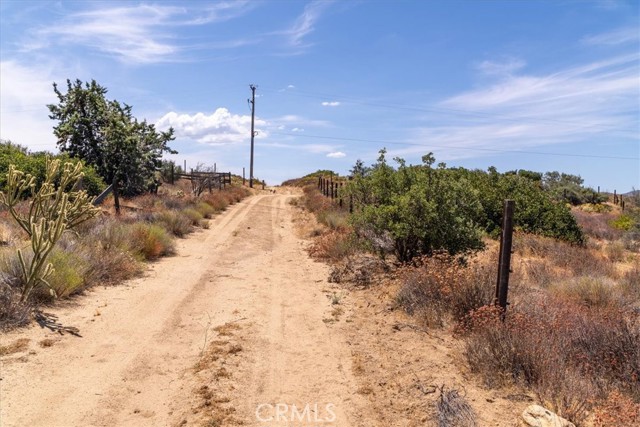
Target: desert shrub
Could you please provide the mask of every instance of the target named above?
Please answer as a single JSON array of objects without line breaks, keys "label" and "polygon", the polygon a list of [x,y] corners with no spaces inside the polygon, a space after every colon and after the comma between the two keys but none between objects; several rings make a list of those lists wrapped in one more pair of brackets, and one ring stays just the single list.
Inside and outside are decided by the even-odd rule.
[{"label": "desert shrub", "polygon": [[163,199],[154,194],[146,194],[135,197],[133,200],[136,205],[143,209],[148,210],[157,210],[164,209],[165,205]]},{"label": "desert shrub", "polygon": [[131,228],[131,247],[136,254],[145,260],[153,260],[163,256],[170,255],[175,253],[175,246],[165,229],[157,225],[142,223],[136,223]]},{"label": "desert shrub", "polygon": [[475,412],[464,395],[454,388],[446,389],[444,385],[440,389],[440,395],[436,404],[436,418],[438,427],[476,427],[477,425]]},{"label": "desert shrub", "polygon": [[[83,288],[91,266],[86,260],[73,251],[67,251],[57,247],[50,255],[50,262],[53,264],[54,270],[48,280],[51,289],[57,298],[64,298],[77,292]],[[40,288],[34,292],[34,298],[44,300],[49,300],[53,298],[48,289]]]},{"label": "desert shrub", "polygon": [[555,295],[562,298],[567,299],[579,304],[583,304],[589,307],[596,307],[621,306],[616,282],[609,278],[604,277],[586,276],[580,277],[575,277],[565,282],[556,282],[551,286],[550,291]]},{"label": "desert shrub", "polygon": [[203,201],[209,205],[213,208],[215,212],[219,212],[223,211],[228,207],[229,203],[226,199],[221,196],[220,193],[215,193],[211,194],[206,194],[201,197]]},{"label": "desert shrub", "polygon": [[613,391],[609,395],[604,403],[595,408],[594,413],[594,427],[623,426],[633,426],[640,425],[640,403],[636,403],[629,397],[617,391]]},{"label": "desert shrub", "polygon": [[179,210],[183,209],[192,204],[193,200],[192,196],[183,196],[181,197],[176,196],[174,197],[167,197],[163,198],[164,205],[167,209],[174,210]]},{"label": "desert shrub", "polygon": [[336,229],[322,234],[314,240],[308,251],[310,255],[315,258],[327,260],[333,262],[337,262],[353,254],[358,250],[359,246],[357,238],[349,229]]},{"label": "desert shrub", "polygon": [[[112,219],[105,219],[86,232],[82,234],[73,248],[74,253],[84,259],[90,266],[86,274],[85,281],[88,286],[99,284],[114,284],[135,276],[141,271],[141,266],[134,256],[134,251],[131,241],[131,225]],[[67,248],[67,240],[63,240],[61,247]]]},{"label": "desert shrub", "polygon": [[594,250],[579,246],[573,245],[551,238],[525,233],[517,233],[514,237],[514,250],[521,255],[543,259],[557,269],[563,270],[566,276],[580,276],[593,275],[615,277],[615,267],[610,261]]},{"label": "desert shrub", "polygon": [[397,296],[397,302],[410,314],[418,315],[429,326],[443,326],[449,317],[458,320],[462,319],[471,311],[490,303],[494,297],[495,289],[495,273],[492,269],[475,263],[469,266],[462,263],[460,259],[455,258],[445,253],[440,253],[434,256],[421,258],[418,267],[408,267],[402,280],[402,286]]},{"label": "desert shrub", "polygon": [[635,222],[631,216],[626,214],[621,214],[610,222],[611,226],[619,230],[629,231],[635,226]]},{"label": "desert shrub", "polygon": [[624,261],[625,257],[625,245],[621,240],[615,241],[608,244],[605,248],[605,253],[608,259],[613,262],[619,262]]},{"label": "desert shrub", "polygon": [[622,231],[613,227],[610,222],[614,219],[614,215],[610,213],[592,213],[579,209],[574,209],[572,212],[578,224],[586,235],[595,239],[614,240],[620,238],[622,235]]},{"label": "desert shrub", "polygon": [[192,231],[192,220],[180,211],[170,210],[164,210],[154,214],[152,222],[156,223],[175,236],[179,237],[183,237]]},{"label": "desert shrub", "polygon": [[636,253],[640,252],[640,231],[628,231],[623,234],[622,239],[622,243],[625,249],[632,252]]},{"label": "desert shrub", "polygon": [[348,228],[348,215],[346,212],[333,209],[329,210],[319,211],[317,214],[317,218],[319,222],[326,225],[332,229],[344,229]]},{"label": "desert shrub", "polygon": [[196,226],[200,226],[201,221],[203,220],[203,216],[199,211],[195,209],[189,208],[190,209],[185,209],[181,212],[185,217],[189,219],[191,225]]},{"label": "desert shrub", "polygon": [[20,293],[17,288],[11,286],[3,281],[1,273],[0,274],[0,331],[7,330],[15,327],[19,327],[28,324],[31,318],[31,312],[32,308],[31,304],[21,302]]},{"label": "desert shrub", "polygon": [[640,299],[640,262],[635,262],[629,270],[624,273],[620,280],[619,284],[622,291],[626,298],[630,301],[637,303]]},{"label": "desert shrub", "polygon": [[307,210],[313,213],[322,212],[327,210],[331,208],[332,204],[330,199],[321,194],[315,185],[308,185],[303,188],[304,194],[304,205]]},{"label": "desert shrub", "polygon": [[214,214],[215,214],[215,210],[212,206],[207,203],[203,201],[197,204],[195,209],[201,214],[203,218],[211,219]]},{"label": "desert shrub", "polygon": [[611,390],[618,390],[638,400],[640,387],[640,332],[637,315],[610,307],[590,307],[565,300],[543,297],[510,308],[503,323],[500,319],[500,310],[495,307],[483,307],[469,314],[459,329],[465,338],[465,355],[472,371],[477,372],[489,386],[517,383],[533,388],[544,402],[557,412],[573,421],[580,422],[585,413],[599,399],[603,399]]}]

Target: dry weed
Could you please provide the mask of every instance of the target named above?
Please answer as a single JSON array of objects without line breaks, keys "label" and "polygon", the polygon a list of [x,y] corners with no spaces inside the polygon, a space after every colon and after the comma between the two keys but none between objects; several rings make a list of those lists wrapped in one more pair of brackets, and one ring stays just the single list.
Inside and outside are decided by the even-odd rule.
[{"label": "dry weed", "polygon": [[440,395],[436,404],[436,418],[438,427],[476,427],[477,425],[475,412],[463,394],[454,388],[446,389],[444,385],[440,389]]}]

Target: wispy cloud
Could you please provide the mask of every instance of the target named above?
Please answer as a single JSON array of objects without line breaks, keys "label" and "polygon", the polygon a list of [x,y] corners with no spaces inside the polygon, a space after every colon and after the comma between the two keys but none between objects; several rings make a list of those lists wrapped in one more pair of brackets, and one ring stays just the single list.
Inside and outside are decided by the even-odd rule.
[{"label": "wispy cloud", "polygon": [[338,101],[326,101],[321,103],[322,106],[335,107],[339,106],[341,103]]},{"label": "wispy cloud", "polygon": [[345,153],[340,151],[335,151],[337,152],[332,152],[327,154],[326,157],[331,158],[342,158],[346,157],[346,155]]},{"label": "wispy cloud", "polygon": [[486,60],[478,64],[478,69],[484,73],[490,75],[509,75],[522,68],[527,64],[523,61],[515,58],[510,58],[503,61],[490,61]]},{"label": "wispy cloud", "polygon": [[617,45],[635,42],[636,43],[640,42],[640,30],[636,27],[629,28],[624,28],[609,32],[595,35],[588,36],[582,39],[583,42],[590,45]]},{"label": "wispy cloud", "polygon": [[[158,120],[156,126],[162,130],[173,127],[178,138],[187,138],[201,143],[218,145],[221,144],[231,144],[246,141],[250,137],[251,127],[251,115],[238,115],[230,113],[228,109],[224,108],[218,108],[213,113],[208,115],[200,112],[192,115],[173,112],[168,113]],[[265,126],[267,122],[260,119],[255,119],[255,126]],[[268,136],[268,131],[263,130],[259,130],[258,137],[263,138]]]},{"label": "wispy cloud", "polygon": [[[640,54],[635,53],[570,67],[554,73],[537,75],[520,73],[500,74],[488,86],[458,94],[445,100],[435,107],[433,119],[442,124],[416,128],[416,138],[431,142],[436,146],[449,146],[446,154],[449,158],[477,156],[483,150],[515,150],[543,145],[581,141],[591,141],[600,134],[631,141],[639,141],[640,130],[638,121],[640,90],[640,79],[638,73],[640,62]],[[424,151],[426,148],[412,148],[403,151]],[[456,146],[467,150],[455,150]]]},{"label": "wispy cloud", "polygon": [[[178,41],[174,34],[176,28],[190,26],[202,25],[229,20],[243,14],[252,6],[247,1],[225,2],[201,8],[196,11],[183,7],[143,4],[135,6],[122,6],[97,9],[70,14],[66,18],[34,32],[32,37],[23,43],[24,50],[35,50],[45,48],[52,44],[60,45],[64,44],[81,46],[113,56],[125,62],[134,63],[149,63],[184,60],[180,55],[186,47]],[[231,48],[249,44],[248,40],[232,40],[221,42],[211,42],[199,48]],[[197,14],[197,18],[192,17]]]},{"label": "wispy cloud", "polygon": [[315,30],[315,25],[325,10],[332,2],[331,0],[315,0],[306,5],[302,14],[298,16],[294,23],[288,28],[282,31],[277,32],[276,34],[285,35],[289,48],[295,48],[297,53],[298,52],[311,45],[304,39]]}]

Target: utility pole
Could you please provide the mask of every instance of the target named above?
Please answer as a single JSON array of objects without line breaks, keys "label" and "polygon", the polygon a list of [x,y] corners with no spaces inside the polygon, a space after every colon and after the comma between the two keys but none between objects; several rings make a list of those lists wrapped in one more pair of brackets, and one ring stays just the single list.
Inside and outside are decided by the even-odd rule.
[{"label": "utility pole", "polygon": [[255,133],[254,129],[255,107],[255,94],[256,86],[251,83],[250,88],[252,92],[252,97],[250,101],[251,107],[251,142],[250,165],[250,171],[249,184],[250,188],[253,188],[253,181],[254,173],[253,175],[254,155],[254,141]]}]

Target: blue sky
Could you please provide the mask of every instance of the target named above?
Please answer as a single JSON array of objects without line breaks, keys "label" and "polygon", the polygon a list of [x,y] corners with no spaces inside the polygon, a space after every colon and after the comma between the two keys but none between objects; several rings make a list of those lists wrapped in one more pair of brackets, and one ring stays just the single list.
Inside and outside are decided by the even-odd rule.
[{"label": "blue sky", "polygon": [[96,80],[109,89],[108,97],[133,105],[134,116],[153,122],[162,129],[173,125],[177,137],[171,146],[180,152],[171,158],[190,167],[202,163],[238,173],[249,166],[250,84],[257,84],[255,175],[273,184],[323,168],[346,173],[358,158],[372,164],[380,147],[415,164],[423,154],[433,150],[437,160],[454,167],[553,170],[582,175],[586,184],[606,190],[628,191],[640,185],[640,1],[523,1],[472,0],[462,1],[167,1],[145,2],[113,1],[0,1],[0,136],[36,150],[55,150],[55,141],[45,105],[56,101],[51,84],[71,79]]}]

